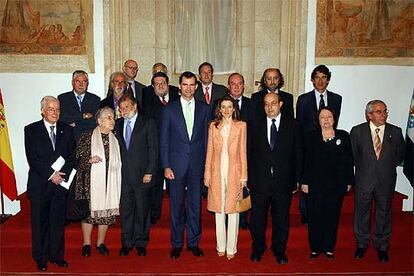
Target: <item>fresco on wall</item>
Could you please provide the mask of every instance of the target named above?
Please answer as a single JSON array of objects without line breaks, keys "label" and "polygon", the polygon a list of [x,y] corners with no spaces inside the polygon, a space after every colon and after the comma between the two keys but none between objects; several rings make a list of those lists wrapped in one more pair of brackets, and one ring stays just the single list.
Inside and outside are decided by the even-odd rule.
[{"label": "fresco on wall", "polygon": [[81,0],[0,0],[0,17],[1,21],[0,38],[0,54],[41,54],[52,55],[56,54],[61,55],[82,55],[86,54],[85,39],[85,27],[84,16],[82,8]]},{"label": "fresco on wall", "polygon": [[414,64],[414,1],[408,0],[318,0],[317,5],[316,46],[315,52],[316,62],[322,61],[329,64],[398,64],[403,65]]}]

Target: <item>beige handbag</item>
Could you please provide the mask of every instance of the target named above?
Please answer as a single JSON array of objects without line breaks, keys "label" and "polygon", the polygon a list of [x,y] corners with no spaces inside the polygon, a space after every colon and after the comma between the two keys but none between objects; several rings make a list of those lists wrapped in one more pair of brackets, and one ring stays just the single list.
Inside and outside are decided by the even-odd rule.
[{"label": "beige handbag", "polygon": [[251,201],[249,189],[246,187],[244,187],[243,190],[243,198],[240,200],[236,202],[236,212],[241,213],[246,211],[250,209],[251,207]]}]

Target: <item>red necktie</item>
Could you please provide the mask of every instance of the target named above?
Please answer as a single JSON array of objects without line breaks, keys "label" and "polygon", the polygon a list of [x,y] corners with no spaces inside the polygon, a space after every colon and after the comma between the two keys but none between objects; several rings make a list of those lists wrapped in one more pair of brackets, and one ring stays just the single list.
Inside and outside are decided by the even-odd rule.
[{"label": "red necktie", "polygon": [[210,96],[208,92],[209,88],[208,85],[206,88],[205,86],[205,100],[207,104],[210,104]]}]

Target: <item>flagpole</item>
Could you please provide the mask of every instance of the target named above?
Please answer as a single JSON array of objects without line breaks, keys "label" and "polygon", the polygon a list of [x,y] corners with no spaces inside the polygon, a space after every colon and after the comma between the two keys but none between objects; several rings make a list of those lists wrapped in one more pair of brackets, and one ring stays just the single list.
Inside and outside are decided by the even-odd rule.
[{"label": "flagpole", "polygon": [[12,215],[10,214],[5,214],[4,209],[4,195],[2,189],[2,185],[0,185],[0,194],[1,194],[0,198],[2,209],[0,216],[0,224],[2,224],[6,222],[11,216],[12,218]]}]

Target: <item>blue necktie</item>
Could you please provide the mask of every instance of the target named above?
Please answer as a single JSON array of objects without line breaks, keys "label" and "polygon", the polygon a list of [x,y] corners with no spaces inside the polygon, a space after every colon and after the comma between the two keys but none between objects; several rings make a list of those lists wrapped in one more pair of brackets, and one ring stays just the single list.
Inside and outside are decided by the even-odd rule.
[{"label": "blue necktie", "polygon": [[277,129],[275,123],[276,120],[274,119],[272,119],[271,131],[270,136],[270,147],[272,151],[273,151],[276,145],[277,135]]},{"label": "blue necktie", "polygon": [[81,111],[82,97],[83,96],[78,95],[76,96],[78,105],[79,111]]},{"label": "blue necktie", "polygon": [[127,120],[127,123],[125,133],[125,138],[126,148],[129,149],[129,147],[131,136],[132,131],[131,126],[131,121],[129,120]]}]

